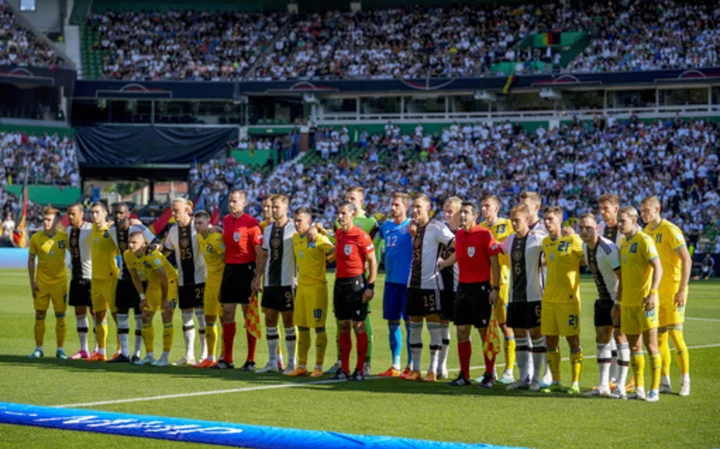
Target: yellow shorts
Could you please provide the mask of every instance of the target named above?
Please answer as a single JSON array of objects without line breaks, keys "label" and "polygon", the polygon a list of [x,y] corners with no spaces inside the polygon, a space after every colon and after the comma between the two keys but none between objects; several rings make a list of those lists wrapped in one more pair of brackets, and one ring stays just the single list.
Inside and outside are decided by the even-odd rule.
[{"label": "yellow shorts", "polygon": [[92,279],[91,284],[91,297],[93,310],[97,312],[102,312],[109,308],[112,313],[117,312],[116,301],[116,296],[117,278],[112,279],[104,279],[100,280],[96,279]]},{"label": "yellow shorts", "polygon": [[543,335],[558,336],[575,336],[580,334],[580,303],[562,304],[554,303],[550,302],[546,303],[543,301],[541,313],[541,331]]},{"label": "yellow shorts", "polygon": [[503,284],[500,289],[498,299],[494,307],[494,314],[495,318],[499,324],[504,324],[507,320],[507,309],[509,290],[509,284]]},{"label": "yellow shorts", "polygon": [[219,316],[222,309],[219,298],[222,279],[214,279],[208,278],[206,281],[204,293],[204,314],[207,316]]},{"label": "yellow shorts", "polygon": [[659,324],[658,315],[658,307],[649,312],[645,310],[644,306],[628,306],[622,305],[621,310],[621,333],[628,335],[640,335],[647,330],[657,328]]},{"label": "yellow shorts", "polygon": [[[658,323],[659,327],[665,327],[678,324],[683,324],[685,320],[685,307],[686,305],[680,308],[675,305],[674,300],[676,294],[679,289],[679,284],[668,289],[660,289],[658,293],[659,303]],[[687,304],[687,292],[684,298]]]},{"label": "yellow shorts", "polygon": [[64,280],[52,285],[45,285],[38,283],[38,288],[39,290],[34,299],[34,309],[37,311],[47,311],[49,307],[50,301],[52,301],[54,313],[59,314],[65,313],[67,306],[67,282]]},{"label": "yellow shorts", "polygon": [[[143,310],[147,311],[156,312],[161,311],[162,307],[162,292],[159,285],[149,284],[145,294],[146,304]],[[168,300],[174,309],[178,306],[178,285],[177,280],[173,279],[174,280],[168,280]]]},{"label": "yellow shorts", "polygon": [[328,303],[328,292],[326,284],[299,284],[296,291],[293,317],[295,325],[299,327],[312,328],[318,328],[325,327],[327,317]]}]

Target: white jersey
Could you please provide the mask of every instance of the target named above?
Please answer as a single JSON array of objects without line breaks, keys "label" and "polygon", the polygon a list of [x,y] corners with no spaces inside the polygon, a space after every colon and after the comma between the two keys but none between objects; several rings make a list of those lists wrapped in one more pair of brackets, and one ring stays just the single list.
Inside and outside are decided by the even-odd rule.
[{"label": "white jersey", "polygon": [[598,243],[594,249],[590,249],[587,244],[583,243],[583,249],[588,266],[597,288],[598,295],[597,300],[609,301],[617,299],[618,284],[619,284],[616,273],[620,268],[619,251],[617,245],[607,238],[599,237]]},{"label": "white jersey", "polygon": [[541,219],[532,226],[530,226],[530,229],[531,233],[540,234],[544,236],[548,236],[548,232],[544,224],[542,219]]},{"label": "white jersey", "polygon": [[423,227],[418,226],[416,233],[413,239],[413,257],[411,265],[411,272],[408,287],[431,290],[439,289],[444,291],[443,279],[437,268],[443,248],[449,246],[453,241],[455,236],[445,223],[439,220],[433,220]]},{"label": "white jersey", "polygon": [[542,242],[546,235],[540,232],[532,231],[524,238],[519,238],[515,232],[500,244],[503,254],[509,255],[510,263],[509,302],[538,302],[542,300],[545,281],[545,272],[542,268],[541,261],[543,250]]},{"label": "white jersey", "polygon": [[292,286],[296,285],[297,273],[296,263],[293,244],[293,236],[296,232],[295,226],[293,220],[288,220],[284,226],[278,226],[274,223],[266,227],[263,233],[262,249],[267,252],[267,260],[265,265],[264,278],[264,286],[269,287]]},{"label": "white jersey", "polygon": [[68,235],[69,252],[68,252],[70,261],[69,265],[72,275],[72,280],[79,280],[83,279],[90,280],[92,277],[92,258],[91,254],[92,248],[92,239],[91,241],[92,226],[90,223],[84,222],[79,229],[72,226],[68,227],[66,231]]},{"label": "white jersey", "polygon": [[188,226],[180,226],[176,224],[169,229],[164,245],[165,249],[174,251],[179,281],[179,286],[194,285],[205,283],[207,274],[206,265],[200,246],[197,233],[195,230],[193,221],[191,220]]},{"label": "white jersey", "polygon": [[[618,229],[617,225],[613,227],[609,227],[604,221],[598,224],[598,234],[606,239],[612,241],[619,249],[621,242],[623,235]],[[638,232],[642,230],[639,225],[636,228]]]},{"label": "white jersey", "polygon": [[143,233],[146,242],[148,243],[152,242],[155,238],[154,234],[144,225],[132,225],[124,231],[114,224],[110,227],[109,232],[110,236],[118,249],[120,256],[118,259],[118,266],[120,270],[120,278],[126,280],[131,280],[130,274],[124,264],[124,259],[123,254],[128,248],[128,239],[130,234],[139,231]]}]

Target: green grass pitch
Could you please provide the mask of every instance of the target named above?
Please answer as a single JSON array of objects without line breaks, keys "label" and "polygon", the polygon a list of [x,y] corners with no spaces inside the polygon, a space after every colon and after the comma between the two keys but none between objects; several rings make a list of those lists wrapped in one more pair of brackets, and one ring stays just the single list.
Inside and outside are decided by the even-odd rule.
[{"label": "green grass pitch", "polygon": [[[686,339],[691,349],[692,396],[663,395],[659,404],[520,392],[511,394],[499,385],[490,391],[481,391],[475,388],[451,389],[442,384],[412,383],[398,379],[375,379],[360,383],[312,384],[313,379],[292,380],[278,375],[263,375],[184,368],[143,368],[54,359],[54,318],[49,314],[45,344],[46,358],[35,362],[26,358],[33,348],[33,315],[27,275],[23,270],[0,270],[0,389],[2,401],[52,406],[176,395],[171,398],[93,405],[84,408],[111,411],[180,417],[253,424],[450,441],[545,448],[610,447],[699,448],[720,447],[720,384],[720,282],[692,282],[687,310]],[[154,448],[198,446],[85,433],[0,425],[0,448],[122,448],[135,447]],[[581,385],[585,390],[597,382],[592,306],[595,291],[590,279],[583,279],[582,339],[585,357]],[[379,278],[372,316],[375,333],[373,372],[384,371],[390,364],[387,326],[382,319],[381,297],[383,277]],[[74,315],[68,310],[66,351],[70,354],[77,350]],[[184,347],[178,313],[172,361],[179,358]],[[475,334],[473,377],[481,375],[482,353]],[[235,359],[242,362],[245,352],[244,333],[238,332]],[[265,339],[259,340],[257,364],[262,365],[268,360]],[[677,366],[673,359],[672,373],[675,392],[680,387]],[[458,367],[454,338],[448,366]],[[228,390],[245,389],[230,393],[185,396],[192,393]],[[564,383],[569,383],[570,367],[566,360],[562,366]],[[293,388],[256,389],[279,384],[300,384]],[[335,360],[335,344],[330,345],[326,365]],[[335,320],[329,320],[328,334],[335,339]],[[159,320],[156,316],[156,346],[160,340]],[[561,351],[566,358],[569,350],[563,341]],[[428,365],[428,352],[423,355],[423,366]],[[505,362],[501,352],[499,363]]]}]

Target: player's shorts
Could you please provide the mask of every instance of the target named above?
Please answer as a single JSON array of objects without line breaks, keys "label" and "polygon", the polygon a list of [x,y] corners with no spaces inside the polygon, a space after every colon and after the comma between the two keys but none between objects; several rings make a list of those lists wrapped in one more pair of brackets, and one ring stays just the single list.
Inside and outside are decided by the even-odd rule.
[{"label": "player's shorts", "polygon": [[507,319],[506,323],[508,327],[515,329],[533,329],[541,326],[542,301],[534,301],[532,302],[509,302],[507,308]]},{"label": "player's shorts", "polygon": [[182,310],[197,308],[203,308],[204,291],[206,286],[205,282],[200,284],[196,284],[180,286],[178,287],[179,299],[179,308]]},{"label": "player's shorts", "polygon": [[494,306],[493,310],[495,318],[499,324],[505,324],[507,321],[507,309],[508,305],[509,285],[505,284],[500,287],[500,291],[498,293],[498,298]]},{"label": "player's shorts", "polygon": [[659,327],[658,311],[657,307],[651,311],[646,311],[644,306],[629,306],[621,305],[621,332],[626,335],[640,335],[647,330]]},{"label": "player's shorts", "polygon": [[223,304],[249,304],[252,293],[252,282],[255,276],[255,263],[248,263],[246,264],[227,264],[224,269],[221,290],[221,295],[220,302]]},{"label": "player's shorts", "polygon": [[492,309],[489,298],[491,290],[491,285],[488,281],[478,283],[459,283],[458,290],[455,302],[455,320],[454,322],[456,326],[471,325],[477,328],[487,328],[491,317]]},{"label": "player's shorts", "polygon": [[[162,292],[159,284],[149,284],[145,294],[146,298],[146,305],[144,309],[145,311],[158,312],[162,310]],[[173,309],[177,308],[178,302],[178,282],[175,278],[171,280],[168,280],[168,289],[167,298]]]},{"label": "player's shorts", "polygon": [[294,294],[292,286],[281,286],[279,287],[264,287],[262,296],[261,307],[282,312],[294,311]]},{"label": "player's shorts", "polygon": [[383,301],[383,319],[391,321],[398,321],[402,319],[407,321],[408,317],[406,313],[407,301],[407,286],[404,284],[386,282],[384,286]]},{"label": "player's shorts", "polygon": [[63,279],[62,281],[50,285],[46,285],[39,283],[37,285],[39,290],[34,299],[34,309],[37,311],[47,311],[52,300],[53,308],[55,314],[60,314],[65,313],[67,304],[67,282]]},{"label": "player's shorts", "polygon": [[580,334],[580,304],[576,303],[562,304],[547,302],[542,306],[541,317],[541,334],[548,336],[575,336]]},{"label": "player's shorts", "polygon": [[321,328],[325,327],[327,317],[328,301],[328,294],[327,285],[322,283],[315,284],[298,284],[296,292],[293,318],[295,326],[307,328]]},{"label": "player's shorts", "polygon": [[[681,307],[677,307],[674,302],[675,295],[679,289],[679,284],[670,288],[665,289],[661,288],[658,293],[659,305],[659,312],[658,317],[659,327],[665,327],[678,324],[683,324],[685,320],[685,306]],[[684,299],[687,303],[687,292]]]},{"label": "player's shorts", "polygon": [[73,307],[92,307],[91,287],[91,283],[90,279],[74,279],[70,281],[69,296],[69,300],[68,304]]},{"label": "player's shorts", "polygon": [[[131,280],[118,279],[116,290],[116,306],[118,313],[125,314],[129,312],[129,309],[133,309],[136,313],[140,312],[139,306],[140,304],[140,298],[136,288]],[[147,282],[146,281],[142,283],[146,286]]]},{"label": "player's shorts", "polygon": [[439,314],[441,319],[449,321],[454,322],[455,318],[455,307],[457,292],[450,290],[439,290],[440,302],[440,309]]},{"label": "player's shorts", "polygon": [[219,316],[221,312],[220,297],[219,299],[222,278],[214,278],[208,277],[205,285],[203,303],[204,314],[207,316]]},{"label": "player's shorts", "polygon": [[355,276],[357,277],[337,279],[334,286],[334,311],[335,317],[339,320],[351,320],[356,322],[365,321],[368,311],[368,303],[363,303],[362,299],[365,288],[365,280],[363,276]]},{"label": "player's shorts", "polygon": [[112,313],[117,311],[115,300],[116,296],[116,291],[118,279],[116,277],[111,279],[93,279],[91,285],[91,290],[92,306],[94,311],[99,312],[105,311],[109,308]]},{"label": "player's shorts", "polygon": [[594,323],[595,327],[602,327],[613,326],[612,315],[612,310],[614,306],[614,300],[596,300],[594,304]]},{"label": "player's shorts", "polygon": [[424,317],[430,315],[439,313],[438,307],[439,297],[439,291],[432,289],[424,289],[414,288],[408,288],[407,301],[407,315],[410,317]]}]

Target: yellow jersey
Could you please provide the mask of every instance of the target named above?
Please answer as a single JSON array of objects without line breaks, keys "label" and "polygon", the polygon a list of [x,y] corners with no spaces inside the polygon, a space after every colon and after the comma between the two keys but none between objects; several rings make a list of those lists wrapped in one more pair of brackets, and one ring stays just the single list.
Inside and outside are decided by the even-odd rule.
[{"label": "yellow jersey", "polygon": [[[498,218],[492,226],[488,226],[487,222],[483,222],[479,225],[489,230],[497,242],[501,243],[514,233],[514,229],[510,220],[505,218]],[[509,285],[510,263],[509,255],[501,253],[498,256],[501,272],[501,283],[504,285]]]},{"label": "yellow jersey", "polygon": [[621,241],[620,254],[622,285],[622,296],[621,300],[623,306],[641,306],[643,299],[649,295],[652,285],[653,269],[649,262],[659,257],[654,243],[651,237],[640,231],[638,231],[634,236],[629,239],[623,237]]},{"label": "yellow jersey", "polygon": [[218,281],[222,280],[225,264],[225,248],[222,232],[212,231],[204,238],[199,232],[197,235],[199,246],[207,267],[207,276],[208,280]]},{"label": "yellow jersey", "polygon": [[104,280],[117,278],[119,273],[119,269],[116,258],[119,252],[115,243],[110,234],[110,225],[108,224],[100,228],[93,224],[91,234],[92,279]]},{"label": "yellow jersey", "polygon": [[265,219],[259,223],[259,226],[261,230],[261,232],[264,232],[265,228],[272,223],[270,220]]},{"label": "yellow jersey", "polygon": [[36,276],[36,283],[46,285],[63,284],[67,282],[66,258],[66,253],[68,246],[68,241],[67,234],[62,231],[58,231],[51,237],[47,236],[46,232],[42,231],[32,235],[29,245],[29,254],[37,257]]},{"label": "yellow jersey", "polygon": [[123,254],[123,259],[129,270],[135,271],[148,281],[148,285],[147,290],[160,288],[160,277],[156,271],[164,268],[168,281],[177,280],[178,276],[176,270],[159,250],[152,251],[140,256],[135,255],[132,251],[128,249]]},{"label": "yellow jersey", "polygon": [[310,243],[306,237],[302,237],[298,232],[293,235],[293,245],[298,271],[298,284],[326,284],[326,255],[335,247],[325,235],[318,234],[314,242]]},{"label": "yellow jersey", "polygon": [[566,304],[580,303],[580,264],[584,257],[582,241],[576,233],[570,236],[553,239],[547,235],[543,241],[543,251],[547,267],[546,283],[542,298],[543,302]]},{"label": "yellow jersey", "polygon": [[663,275],[661,280],[660,289],[667,287],[678,287],[682,276],[682,262],[677,250],[682,248],[686,243],[681,229],[667,220],[663,219],[659,225],[653,230],[649,224],[645,227],[644,231],[653,241],[660,259],[663,270]]}]

